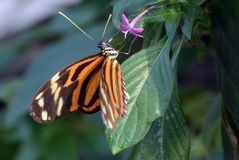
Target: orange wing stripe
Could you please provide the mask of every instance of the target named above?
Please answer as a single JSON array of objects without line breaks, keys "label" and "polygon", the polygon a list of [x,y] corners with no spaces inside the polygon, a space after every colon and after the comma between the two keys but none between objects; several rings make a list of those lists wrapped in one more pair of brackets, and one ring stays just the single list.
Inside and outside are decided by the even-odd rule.
[{"label": "orange wing stripe", "polygon": [[101,59],[103,58],[99,55],[97,56],[91,57],[84,60],[78,63],[74,64],[68,68],[67,67],[67,71],[69,71],[69,77],[66,82],[65,81],[64,87],[67,87],[72,84],[71,78],[72,78],[74,74],[78,67],[79,67],[83,64],[88,62],[93,61],[99,58]]},{"label": "orange wing stripe", "polygon": [[[85,79],[92,70],[96,67],[97,67],[97,65],[101,63],[103,59],[103,57],[99,56],[101,57],[97,57],[93,62],[83,69],[81,73],[79,75],[77,79],[79,83],[76,89],[74,90],[72,99],[72,103],[70,107],[70,110],[71,112],[76,110],[80,107],[78,103],[78,101],[80,93],[82,87],[82,83],[86,80]],[[73,78],[69,76],[69,78],[67,79],[69,79]],[[71,74],[72,77],[75,74]]]},{"label": "orange wing stripe", "polygon": [[123,93],[122,94],[123,89],[122,82],[123,84],[122,79],[122,74],[121,67],[118,67],[118,73],[116,74],[118,74],[117,78],[118,76],[118,81],[119,93],[120,95],[119,97],[120,101],[119,99],[120,103],[119,101],[120,105],[120,113],[123,113],[124,111],[124,106]]},{"label": "orange wing stripe", "polygon": [[116,69],[117,61],[115,60],[113,61],[112,72],[111,78],[112,80],[111,81],[112,85],[112,89],[115,101],[118,106],[119,104],[119,100],[117,94],[117,85],[116,87],[117,83],[116,77],[117,79],[116,74]]},{"label": "orange wing stripe", "polygon": [[114,114],[114,118],[115,116],[117,120],[117,118],[119,115],[119,114],[116,108],[116,103],[114,99],[113,92],[112,94],[113,89],[111,88],[114,86],[111,86],[111,77],[112,75],[111,68],[113,64],[113,61],[112,60],[108,58],[106,63],[105,70],[105,81],[107,86],[107,90],[109,94],[110,101],[113,109]]},{"label": "orange wing stripe", "polygon": [[85,102],[83,103],[86,105],[88,105],[90,101],[93,97],[95,93],[98,88],[101,74],[99,70],[98,72],[94,74],[88,84],[86,90]]},{"label": "orange wing stripe", "polygon": [[83,106],[82,109],[87,112],[90,112],[94,110],[98,107],[99,107],[100,103],[100,101],[98,98],[93,105],[89,107],[87,107]]}]

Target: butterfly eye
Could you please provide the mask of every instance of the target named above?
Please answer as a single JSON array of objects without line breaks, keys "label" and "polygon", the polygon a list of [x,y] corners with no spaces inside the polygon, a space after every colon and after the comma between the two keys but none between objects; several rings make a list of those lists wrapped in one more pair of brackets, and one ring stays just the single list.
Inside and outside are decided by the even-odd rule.
[{"label": "butterfly eye", "polygon": [[97,46],[99,48],[101,48],[101,42],[99,42]]}]

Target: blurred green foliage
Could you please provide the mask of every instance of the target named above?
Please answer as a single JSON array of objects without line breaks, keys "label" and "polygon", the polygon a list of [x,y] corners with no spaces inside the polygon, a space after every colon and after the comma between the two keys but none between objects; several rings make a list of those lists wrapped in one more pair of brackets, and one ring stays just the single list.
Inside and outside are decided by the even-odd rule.
[{"label": "blurred green foliage", "polygon": [[[14,36],[6,37],[0,44],[0,159],[15,159],[24,160],[47,159],[53,160],[76,159],[88,160],[97,159],[182,159],[224,159],[238,159],[239,128],[238,109],[238,47],[237,43],[238,25],[237,2],[230,0],[225,7],[223,1],[189,0],[158,0],[154,1],[138,0],[129,1],[125,0],[112,1],[108,0],[90,0],[80,2],[62,11],[94,37],[96,41],[89,40],[75,29],[62,17],[56,14]],[[126,118],[119,119],[118,126],[114,132],[105,131],[100,114],[88,115],[80,113],[75,113],[51,124],[41,125],[33,121],[28,112],[29,103],[39,87],[53,75],[67,65],[79,59],[99,52],[96,47],[101,35],[106,20],[109,13],[113,12],[113,22],[110,26],[106,37],[113,35],[117,26],[119,26],[122,13],[128,14],[131,19],[155,2],[163,3],[160,7],[150,12],[141,19],[137,25],[144,28],[144,39],[137,40],[133,45],[132,51],[138,51],[132,57],[120,55],[119,62],[124,61],[122,66],[128,91],[132,97],[128,106],[128,113]],[[116,39],[115,44],[119,44],[123,37]]]}]

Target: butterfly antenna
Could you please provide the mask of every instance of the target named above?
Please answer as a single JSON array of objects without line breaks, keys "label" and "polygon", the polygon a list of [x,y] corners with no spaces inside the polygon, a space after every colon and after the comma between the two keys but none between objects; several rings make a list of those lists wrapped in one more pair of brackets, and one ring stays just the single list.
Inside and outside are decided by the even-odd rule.
[{"label": "butterfly antenna", "polygon": [[102,40],[104,36],[109,22],[112,16],[112,14],[109,14],[108,18],[106,23],[102,34],[101,38]]},{"label": "butterfly antenna", "polygon": [[112,37],[111,35],[110,39],[109,37],[107,41],[109,42],[113,40],[113,38],[117,36],[121,31],[116,32]]},{"label": "butterfly antenna", "polygon": [[131,37],[127,39],[125,43],[125,41],[119,42],[121,43],[117,46],[123,45],[118,49],[120,51],[121,50],[126,46],[131,39]]},{"label": "butterfly antenna", "polygon": [[71,19],[61,12],[59,11],[58,13],[68,20],[71,24],[72,24],[80,31],[90,39],[93,40],[95,40],[89,35],[82,29],[74,23]]},{"label": "butterfly antenna", "polygon": [[131,43],[129,48],[128,53],[130,53],[132,48],[132,46],[135,40],[136,40],[136,36]]}]

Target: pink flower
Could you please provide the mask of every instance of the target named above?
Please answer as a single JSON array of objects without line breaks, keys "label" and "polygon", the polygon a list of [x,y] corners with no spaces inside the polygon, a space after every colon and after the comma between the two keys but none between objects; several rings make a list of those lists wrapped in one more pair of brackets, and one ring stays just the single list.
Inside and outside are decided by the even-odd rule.
[{"label": "pink flower", "polygon": [[138,28],[134,27],[137,22],[149,11],[156,8],[156,6],[152,6],[150,7],[141,13],[136,17],[129,23],[129,22],[127,18],[123,13],[122,18],[123,25],[118,28],[119,29],[125,34],[125,39],[127,35],[129,33],[135,36],[135,37],[139,37],[143,38],[143,35],[140,34],[145,30],[142,28]]}]

